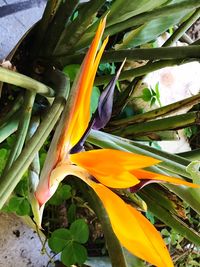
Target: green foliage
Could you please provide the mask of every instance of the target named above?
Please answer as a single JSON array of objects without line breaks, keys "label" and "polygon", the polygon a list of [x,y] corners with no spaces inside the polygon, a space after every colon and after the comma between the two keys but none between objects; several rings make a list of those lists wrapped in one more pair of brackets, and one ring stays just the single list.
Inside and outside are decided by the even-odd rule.
[{"label": "green foliage", "polygon": [[67,185],[60,183],[57,190],[50,200],[48,202],[49,204],[54,205],[59,205],[63,203],[63,201],[67,200],[67,199],[71,198],[71,186],[69,185]]},{"label": "green foliage", "polygon": [[69,206],[69,207],[67,211],[67,216],[69,223],[71,223],[75,221],[76,217],[77,206],[73,203]]},{"label": "green foliage", "polygon": [[173,15],[167,14],[161,18],[156,19],[152,20],[149,22],[145,23],[141,26],[136,29],[129,32],[124,35],[123,42],[120,44],[118,44],[114,47],[117,49],[121,49],[130,48],[145,44],[146,43],[154,40],[160,35],[164,32],[166,31],[174,25],[180,22],[181,18],[182,18],[186,15],[187,11],[183,11],[176,14],[177,15],[171,14]]},{"label": "green foliage", "polygon": [[161,107],[160,97],[159,88],[159,83],[157,83],[155,87],[155,89],[151,88],[144,88],[142,91],[142,95],[137,98],[141,98],[141,99],[146,102],[150,102],[150,107],[151,107],[155,104],[156,100],[160,107]]},{"label": "green foliage", "polygon": [[166,228],[162,230],[161,233],[164,238],[166,245],[170,245],[169,244],[174,246],[178,249],[182,250],[181,243],[183,241],[183,237],[175,231],[172,228],[169,232]]},{"label": "green foliage", "polygon": [[68,65],[64,67],[63,72],[67,75],[69,76],[70,80],[70,81],[74,81],[75,78],[80,68],[80,65],[76,64],[70,64],[72,65]]},{"label": "green foliage", "polygon": [[15,196],[13,196],[9,201],[8,205],[2,210],[9,212],[14,212],[18,215],[21,216],[30,215],[31,210],[30,207],[29,200],[28,202],[27,198]]},{"label": "green foliage", "polygon": [[83,245],[82,244],[86,243],[89,237],[89,231],[88,227],[86,223],[83,219],[78,219],[72,223],[69,229],[65,229],[61,228],[54,231],[48,241],[49,247],[56,253],[60,253],[61,251],[61,259],[63,263],[67,266],[71,266],[73,264],[82,264],[86,261],[87,257],[87,251]]},{"label": "green foliage", "polygon": [[30,205],[28,199],[28,189],[27,178],[24,178],[24,179],[20,181],[14,191],[15,195],[11,197],[9,201],[5,206],[3,209],[4,211],[9,212],[13,212],[20,216],[30,215],[31,214],[31,210]]},{"label": "green foliage", "polygon": [[105,74],[115,74],[116,68],[115,64],[113,63],[109,64],[111,63],[101,63],[99,66],[99,72]]},{"label": "green foliage", "polygon": [[143,12],[145,12],[153,9],[167,2],[169,0],[156,0],[158,1],[152,0],[127,0],[125,5],[123,0],[118,0],[113,3],[111,7],[110,12],[108,15],[108,25],[112,25],[128,19],[129,18],[137,15]]},{"label": "green foliage", "polygon": [[194,161],[193,161],[187,166],[186,170],[191,176],[194,183],[199,184],[200,184],[200,174],[199,169],[200,171],[200,161],[198,160]]},{"label": "green foliage", "polygon": [[91,99],[90,110],[90,114],[93,114],[96,110],[98,105],[98,101],[100,96],[100,92],[98,87],[94,86],[92,92]]},{"label": "green foliage", "polygon": [[8,158],[8,150],[4,148],[1,148],[0,151],[0,174],[1,174],[5,166],[7,158]]},{"label": "green foliage", "polygon": [[[101,17],[108,15],[104,38],[108,33],[111,37],[106,49],[110,52],[116,47],[116,57],[109,62],[105,62],[106,57],[109,53],[105,54],[97,74],[103,79],[102,85],[107,83],[105,75],[115,74],[116,65],[121,61],[117,49],[127,49],[123,52],[125,58],[128,49],[137,46],[154,47],[155,43],[146,43],[155,40],[163,32],[169,29],[173,35],[171,30],[173,26],[185,20],[185,14],[187,15],[199,8],[198,1],[168,0],[94,0],[79,4],[79,0],[69,1],[69,10],[62,9],[64,4],[68,5],[67,1],[51,1],[47,2],[48,7],[40,22],[40,26],[35,32],[34,48],[28,34],[26,38],[26,55],[23,50],[24,45],[20,45],[20,50],[17,51],[17,57],[20,53],[25,68],[31,70],[36,68],[32,64],[41,60],[41,65],[47,72],[40,77],[46,90],[35,90],[37,82],[25,76],[19,85],[25,89],[29,89],[47,96],[56,96],[54,90],[44,85],[49,82],[42,78],[49,75],[47,65],[60,69],[67,64],[67,56],[71,64],[66,66],[63,71],[73,82],[81,66],[76,63],[81,61],[93,37]],[[73,201],[73,194],[71,186],[64,184],[60,184],[57,191],[48,203],[57,206],[62,205],[65,200],[71,199],[64,208],[66,219],[71,225],[69,229],[58,229],[53,232],[49,240],[49,246],[56,253],[61,253],[62,262],[67,266],[74,264],[81,264],[87,259],[87,252],[83,245],[87,242],[89,234],[88,227],[84,220],[76,220],[79,206],[75,204],[77,200]],[[11,164],[14,168],[11,174],[4,173],[6,179],[2,178],[1,203],[5,202],[30,165],[35,154],[39,151],[41,168],[42,167],[52,138],[51,133],[60,117],[64,104],[62,99],[47,119],[41,119],[43,125],[35,136],[34,142],[30,143],[20,155],[16,165]],[[191,208],[186,206],[188,222],[192,225],[192,229],[177,217],[172,216],[173,212],[165,206],[161,198],[151,198],[152,194],[147,192],[145,196],[150,198],[148,205],[151,209],[146,214],[151,223],[155,223],[155,216],[176,229],[176,231],[164,228],[162,232],[167,243],[182,251],[182,244],[184,240],[180,233],[194,243],[200,243],[198,233],[194,232],[199,228],[198,215],[193,213]],[[26,177],[18,184],[4,209],[9,212],[14,212],[19,215],[31,215],[28,199],[28,183]],[[161,107],[158,82],[154,88],[144,88],[140,97],[144,101],[152,105],[157,102]],[[172,171],[169,166],[174,167],[176,173],[183,176],[186,172],[183,158],[178,162],[173,162],[173,155],[160,154],[159,159],[168,163],[168,170]],[[3,169],[9,153],[15,143],[15,136],[10,136],[2,145],[0,149],[0,174]],[[95,112],[98,105],[101,87],[93,87],[91,103],[91,114]],[[187,170],[194,180],[199,178],[198,167],[190,164]],[[182,191],[183,200],[190,198],[190,204],[199,203],[199,197],[195,199],[194,194],[185,194],[189,191]],[[187,259],[187,266],[199,266],[197,257],[191,254]],[[179,6],[177,10],[173,9],[172,14],[168,11],[167,4],[184,3],[184,8]],[[122,71],[121,79],[125,81],[121,84],[126,89],[135,84],[128,81]],[[7,87],[5,100],[16,98],[9,92],[13,90],[8,84]],[[169,57],[169,64],[180,64],[176,60],[176,55]],[[128,101],[133,89],[132,87],[124,101],[125,105]],[[39,106],[36,111],[43,115],[43,111],[48,114],[49,110],[41,110]],[[191,137],[194,133],[192,128],[188,128],[188,136]],[[181,54],[181,63],[190,58]],[[148,64],[146,73],[152,71],[153,66]],[[25,96],[21,89],[14,89],[21,96]],[[122,145],[117,144],[112,148],[123,149]],[[163,53],[161,49],[158,58],[162,60]],[[15,84],[21,76],[17,76],[12,82]],[[152,49],[146,59],[156,52]],[[151,151],[151,156],[157,156],[156,151]],[[180,260],[178,267],[186,266]],[[108,130],[112,133],[112,120]],[[54,219],[57,228],[59,217]],[[143,149],[144,154],[148,155],[148,149]],[[46,219],[48,224],[51,218],[47,215]],[[54,85],[56,89],[59,85],[59,80]],[[29,87],[25,83],[25,79],[29,80]],[[16,124],[11,132],[13,133],[17,128]],[[139,262],[131,265],[139,267]],[[141,121],[146,121],[145,114]],[[101,145],[105,140],[100,138]],[[13,62],[19,62],[13,57]],[[126,118],[129,111],[126,109]],[[108,254],[113,254],[111,249]],[[162,162],[158,168],[162,168]],[[58,15],[64,13],[63,17]],[[196,57],[194,53],[192,60]],[[181,167],[184,172],[180,172]]]},{"label": "green foliage", "polygon": [[70,231],[72,235],[74,241],[78,242],[83,244],[86,243],[89,237],[89,230],[87,225],[83,219],[79,219],[72,223],[70,227]]},{"label": "green foliage", "polygon": [[198,129],[196,125],[193,125],[193,126],[185,128],[184,131],[185,134],[187,138],[190,138],[198,133]]}]

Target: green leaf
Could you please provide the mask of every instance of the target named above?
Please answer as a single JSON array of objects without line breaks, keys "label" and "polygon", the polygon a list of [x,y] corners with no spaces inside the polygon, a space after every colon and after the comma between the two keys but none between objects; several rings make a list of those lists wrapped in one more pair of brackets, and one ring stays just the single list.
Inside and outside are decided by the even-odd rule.
[{"label": "green leaf", "polygon": [[107,24],[109,26],[128,19],[139,14],[153,9],[167,2],[169,0],[126,0],[126,3],[124,3],[124,0],[118,0],[113,3],[110,9],[110,11],[108,15]]},{"label": "green leaf", "polygon": [[1,148],[0,151],[0,174],[2,172],[5,166],[8,155],[8,150],[4,148]]},{"label": "green leaf", "polygon": [[146,212],[146,217],[149,219],[152,224],[156,223],[155,222],[155,218],[153,214],[149,211]]},{"label": "green leaf", "polygon": [[153,96],[150,102],[150,107],[151,107],[155,104],[156,100],[155,96],[154,98]]},{"label": "green leaf", "polygon": [[64,185],[61,183],[60,183],[58,188],[55,193],[52,197],[48,202],[49,204],[54,205],[59,205],[63,203],[63,201],[68,199],[71,198],[71,186],[69,185]]},{"label": "green leaf", "polygon": [[90,109],[90,113],[93,114],[96,110],[98,105],[98,101],[100,96],[100,92],[98,87],[94,86],[92,91],[91,100]]},{"label": "green leaf", "polygon": [[86,243],[89,237],[89,231],[87,223],[82,219],[79,219],[77,220],[71,224],[70,229],[70,231],[72,235],[74,240],[81,243]]},{"label": "green leaf", "polygon": [[145,102],[149,102],[151,99],[152,98],[152,94],[150,90],[148,89],[150,88],[144,88],[142,91],[142,96],[141,97]]},{"label": "green leaf", "polygon": [[99,71],[104,74],[106,75],[107,74],[115,74],[116,67],[114,63],[101,63],[99,66]]},{"label": "green leaf", "polygon": [[78,264],[82,264],[86,261],[87,257],[87,250],[81,245],[75,242],[68,242],[65,247],[61,254],[61,261],[67,266],[71,266],[71,265],[76,263]]},{"label": "green leaf", "polygon": [[12,212],[16,212],[17,215],[21,216],[30,215],[30,205],[27,199],[23,197],[19,197],[15,196],[11,198],[8,204],[7,209]]},{"label": "green leaf", "polygon": [[70,80],[70,81],[74,81],[75,78],[80,68],[80,65],[78,64],[70,64],[72,65],[68,65],[64,67],[63,72],[67,75],[69,76]]},{"label": "green leaf", "polygon": [[76,206],[73,202],[69,207],[67,211],[67,216],[69,223],[71,223],[75,221],[76,217]]},{"label": "green leaf", "polygon": [[186,170],[192,177],[194,183],[199,184],[200,184],[200,161],[198,160],[191,162],[186,168]]},{"label": "green leaf", "polygon": [[118,44],[114,47],[117,49],[121,49],[130,48],[141,45],[154,40],[160,35],[168,29],[174,25],[180,22],[183,17],[188,13],[188,9],[187,11],[178,12],[176,15],[172,15],[168,14],[160,18],[152,20],[129,32],[124,36],[122,44]]},{"label": "green leaf", "polygon": [[15,191],[16,194],[21,196],[23,197],[27,197],[28,195],[28,184],[27,179],[24,179],[20,181],[16,187],[14,191]]},{"label": "green leaf", "polygon": [[159,86],[159,82],[157,82],[155,86],[155,89],[156,95],[159,99],[160,97]]},{"label": "green leaf", "polygon": [[62,228],[55,230],[52,234],[48,241],[48,244],[52,251],[55,251],[53,252],[58,253],[62,251],[72,239],[72,236],[69,230],[67,229]]}]

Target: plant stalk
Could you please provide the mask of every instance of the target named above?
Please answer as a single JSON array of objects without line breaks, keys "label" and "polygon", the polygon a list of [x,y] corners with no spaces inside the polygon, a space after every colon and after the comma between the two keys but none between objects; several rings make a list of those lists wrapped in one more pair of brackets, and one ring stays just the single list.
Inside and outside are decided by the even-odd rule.
[{"label": "plant stalk", "polygon": [[2,176],[4,176],[8,170],[9,170],[13,163],[19,155],[21,153],[23,146],[25,142],[26,137],[29,125],[33,107],[35,99],[35,93],[27,91],[25,95],[23,106],[23,109],[20,117],[19,122],[15,143],[11,150],[3,172]]},{"label": "plant stalk", "polygon": [[34,158],[36,154],[42,146],[58,120],[63,110],[66,101],[64,97],[59,96],[55,98],[52,106],[40,125],[37,130],[33,137],[28,141],[25,147],[20,155],[17,159],[4,177],[1,177],[0,184],[0,209],[1,209],[18,183],[21,179],[23,175],[30,165]]},{"label": "plant stalk", "polygon": [[[129,79],[134,79],[132,78],[137,77],[157,70],[163,68],[171,66],[177,66],[183,64],[188,63],[192,61],[196,61],[196,59],[192,58],[191,59],[187,59],[163,60],[157,61],[150,64],[147,64],[143,66],[133,69],[125,71],[122,72],[118,80],[121,81]],[[114,79],[114,75],[104,75],[106,76],[101,76],[96,78],[95,81],[95,85],[97,86],[109,83],[109,82],[113,77]]]},{"label": "plant stalk", "polygon": [[172,45],[182,37],[183,35],[200,16],[200,8],[198,8],[190,17],[179,26],[171,36],[164,44],[163,46],[165,47],[166,46],[170,46]]},{"label": "plant stalk", "polygon": [[15,85],[39,94],[49,97],[54,97],[55,95],[55,93],[53,89],[40,82],[37,81],[29,77],[24,75],[7,69],[0,67],[0,81]]},{"label": "plant stalk", "polygon": [[132,138],[140,136],[146,136],[150,135],[155,132],[159,131],[172,130],[176,130],[191,126],[192,125],[199,124],[200,122],[200,113],[198,112],[191,112],[183,114],[169,117],[147,122],[133,124],[126,127],[120,127],[120,126],[115,129],[112,128],[112,133],[119,136],[133,139]]},{"label": "plant stalk", "polygon": [[146,112],[142,114],[137,114],[128,118],[113,121],[109,124],[112,126],[125,126],[130,125],[135,123],[139,123],[151,120],[159,117],[164,115],[168,115],[181,110],[197,104],[199,103],[200,99],[200,94],[198,94],[193,96],[176,102],[150,111]]}]

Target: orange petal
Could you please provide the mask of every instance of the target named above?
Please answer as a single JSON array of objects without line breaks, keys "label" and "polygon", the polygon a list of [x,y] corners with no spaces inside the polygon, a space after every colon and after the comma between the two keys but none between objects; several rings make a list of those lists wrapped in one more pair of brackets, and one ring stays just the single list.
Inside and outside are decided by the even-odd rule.
[{"label": "orange petal", "polygon": [[139,183],[139,181],[134,174],[130,173],[130,170],[150,166],[159,162],[158,160],[148,157],[127,152],[117,150],[107,149],[98,149],[100,150],[95,150],[73,154],[69,156],[71,161],[77,165],[85,169],[100,182],[109,187],[118,188],[125,188],[133,186]]},{"label": "orange petal", "polygon": [[[97,69],[102,55],[106,45],[108,41],[108,38],[105,39],[97,55],[99,44],[105,28],[106,18],[104,18],[100,23],[94,39],[87,53],[80,70],[78,77],[73,84],[76,88],[76,90],[72,88],[72,90],[78,91],[75,103],[71,111],[71,117],[65,130],[64,138],[62,142],[64,147],[64,144],[70,141],[70,147],[72,147],[79,141],[86,129],[88,125],[90,118],[90,103],[93,85]],[[62,154],[66,153],[62,150]]]},{"label": "orange petal", "polygon": [[188,182],[187,182],[182,179],[177,178],[163,175],[161,174],[156,173],[144,170],[136,169],[138,170],[135,170],[131,171],[132,174],[136,176],[139,180],[144,179],[150,179],[160,181],[167,182],[179,185],[183,185],[195,188],[199,188],[200,186],[200,185],[195,184]]},{"label": "orange petal", "polygon": [[101,200],[107,212],[110,219],[111,224],[113,228],[114,232],[123,246],[127,249],[133,254],[150,263],[158,267],[174,267],[168,251],[158,231],[154,227],[142,214],[132,207],[126,204],[126,203],[110,190],[102,185],[93,183],[91,185],[94,190]]}]

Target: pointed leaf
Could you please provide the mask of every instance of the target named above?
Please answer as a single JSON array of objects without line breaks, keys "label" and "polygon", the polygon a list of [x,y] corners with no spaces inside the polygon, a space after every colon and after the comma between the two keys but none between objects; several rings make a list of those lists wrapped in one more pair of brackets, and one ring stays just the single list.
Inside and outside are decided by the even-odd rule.
[{"label": "pointed leaf", "polygon": [[110,9],[110,13],[108,15],[108,21],[107,25],[109,26],[128,19],[129,18],[137,15],[142,13],[153,9],[167,2],[169,0],[156,0],[158,1],[152,0],[126,0],[126,4],[125,5],[123,0],[118,0],[113,3]]},{"label": "pointed leaf", "polygon": [[133,30],[129,32],[124,36],[122,44],[118,44],[114,47],[117,49],[121,49],[130,48],[141,45],[154,40],[160,35],[174,25],[180,22],[183,17],[188,13],[188,10],[184,11],[183,11],[176,13],[178,14],[174,15],[167,14],[167,15],[162,17],[162,18],[155,19],[147,22],[138,28]]}]

